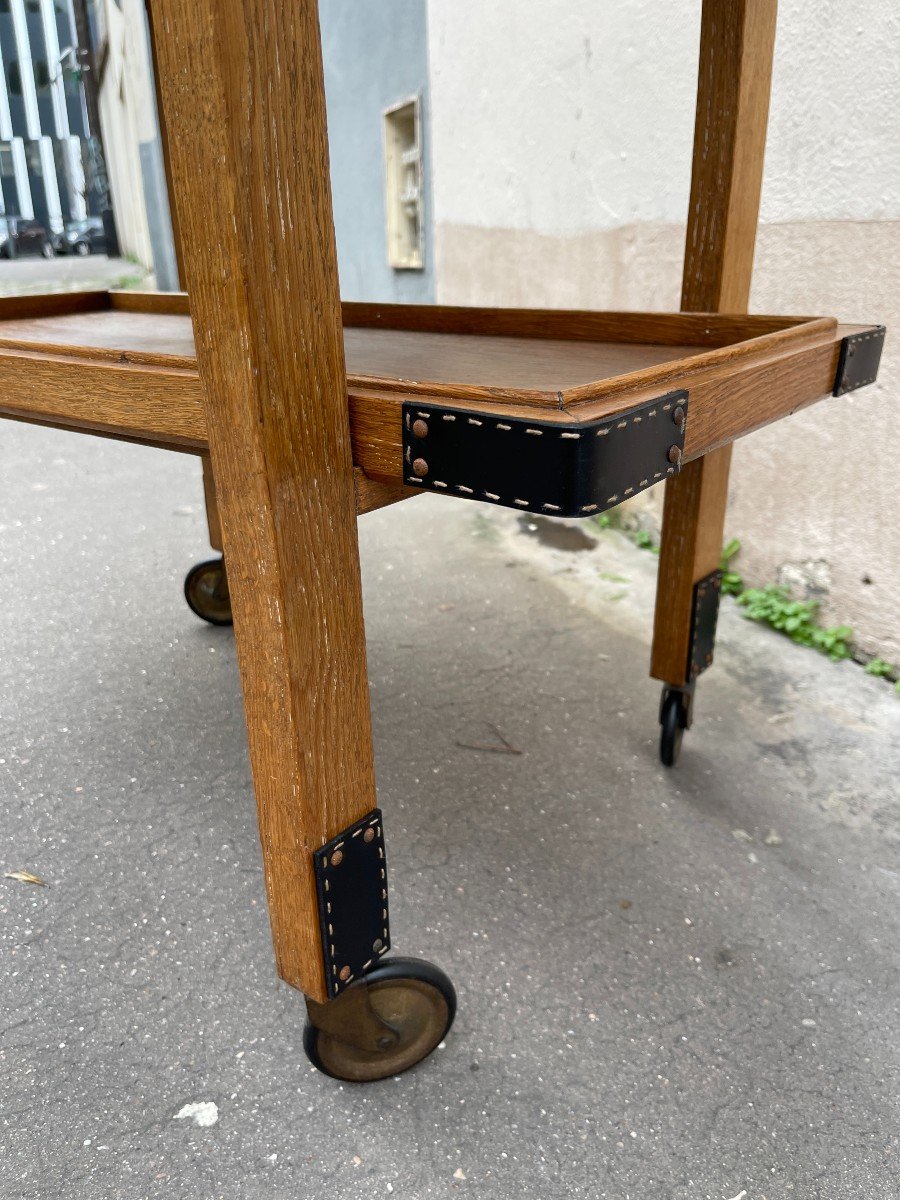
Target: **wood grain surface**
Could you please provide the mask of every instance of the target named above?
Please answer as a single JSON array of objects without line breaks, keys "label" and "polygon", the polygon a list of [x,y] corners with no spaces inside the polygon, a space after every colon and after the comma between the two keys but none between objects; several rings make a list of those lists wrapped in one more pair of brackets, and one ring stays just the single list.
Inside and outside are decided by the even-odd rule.
[{"label": "wood grain surface", "polygon": [[[743,313],[748,308],[763,170],[777,10],[776,0],[703,0],[695,133],[681,305],[683,310]],[[688,682],[693,585],[718,566],[723,537],[731,448],[726,433],[732,420],[719,403],[714,410],[719,434],[695,432],[693,403],[689,422],[688,443],[721,447],[686,465],[680,474],[666,483],[651,667],[652,676],[677,686]],[[773,402],[759,387],[765,378],[750,374],[736,400],[746,415]],[[778,410],[790,403],[790,376],[778,377],[784,388]],[[708,405],[700,405],[701,412],[708,417]]]},{"label": "wood grain surface", "polygon": [[228,569],[276,960],[281,976],[319,1001],[326,999],[311,853],[375,805],[369,703],[340,306],[330,194],[320,38],[315,0],[295,0],[289,18],[267,0],[154,0],[154,28],[177,214]]},{"label": "wood grain surface", "polygon": [[[377,311],[404,327],[397,330],[383,323],[344,327],[344,341],[348,390],[364,387],[395,391],[407,398],[426,397],[572,408],[610,392],[610,379],[619,391],[640,388],[643,379],[683,378],[713,363],[725,365],[805,340],[831,319],[763,318],[724,318],[720,329],[716,317],[673,314],[591,314],[603,339],[532,337],[528,334],[414,331],[403,306],[383,306]],[[27,314],[0,312],[0,350],[16,350],[116,364],[196,371],[195,343],[185,296],[118,293],[96,294],[67,312],[55,297],[49,298],[45,316],[34,300]],[[584,314],[556,312],[556,332],[577,328]],[[444,326],[458,323],[444,318],[438,308],[432,324]],[[502,328],[519,329],[520,310],[512,323],[502,322]],[[634,327],[658,341],[638,341]],[[495,319],[502,310],[489,310]]]},{"label": "wood grain surface", "polygon": [[224,545],[215,484],[215,480],[210,457],[208,452],[202,455],[202,476],[209,541],[212,548],[220,553],[224,552]]},{"label": "wood grain surface", "polygon": [[[511,386],[504,363],[518,344],[507,336],[439,335],[447,344],[431,382],[410,379],[408,348],[417,335],[381,328],[345,329],[345,342],[358,370],[347,377],[347,400],[355,463],[383,480],[401,476],[400,404],[407,398],[528,416],[539,406],[543,419],[586,420],[615,413],[680,386],[691,390],[691,413],[687,431],[686,456],[688,460],[830,394],[841,338],[866,326],[837,326],[831,318],[792,321],[749,339],[713,349],[697,345],[685,358],[668,357],[674,347],[627,342],[573,343],[575,350],[594,355],[593,364],[626,371],[563,391],[558,384],[543,392]],[[108,433],[183,449],[204,450],[208,447],[207,424],[184,296],[154,297],[98,293],[83,312],[80,299],[74,313],[61,312],[54,297],[50,317],[12,315],[0,325],[0,412],[66,427]],[[501,346],[483,385],[454,381],[460,361],[476,370],[479,344]],[[550,366],[567,370],[564,341],[520,339],[531,355],[546,347]],[[361,349],[382,338],[377,371]],[[79,346],[64,337],[96,319]],[[614,329],[628,329],[631,318],[617,314]],[[675,331],[681,318],[675,313],[669,326]],[[767,329],[778,319],[765,318]]]}]

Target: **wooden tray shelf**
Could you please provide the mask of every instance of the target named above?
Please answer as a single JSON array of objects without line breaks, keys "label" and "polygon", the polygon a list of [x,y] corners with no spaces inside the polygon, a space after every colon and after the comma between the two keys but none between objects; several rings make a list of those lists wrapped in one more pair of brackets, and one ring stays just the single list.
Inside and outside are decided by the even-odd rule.
[{"label": "wooden tray shelf", "polygon": [[[605,313],[349,304],[343,305],[348,402],[354,461],[367,478],[398,488],[404,483],[402,407],[405,400],[475,412],[536,419],[571,428],[621,413],[678,388],[690,393],[690,414],[684,440],[685,462],[834,392],[844,339],[881,335],[874,327],[839,325],[834,319],[702,314]],[[187,297],[182,294],[98,292],[0,299],[0,413],[11,417],[191,451],[206,450],[207,432]]]}]

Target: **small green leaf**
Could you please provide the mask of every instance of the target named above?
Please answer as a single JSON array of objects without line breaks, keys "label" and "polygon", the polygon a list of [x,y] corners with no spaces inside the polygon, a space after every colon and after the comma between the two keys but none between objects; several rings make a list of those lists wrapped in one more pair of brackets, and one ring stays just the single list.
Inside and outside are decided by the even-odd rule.
[{"label": "small green leaf", "polygon": [[891,664],[879,657],[875,657],[865,667],[866,674],[881,678],[890,677],[894,672],[894,668]]}]

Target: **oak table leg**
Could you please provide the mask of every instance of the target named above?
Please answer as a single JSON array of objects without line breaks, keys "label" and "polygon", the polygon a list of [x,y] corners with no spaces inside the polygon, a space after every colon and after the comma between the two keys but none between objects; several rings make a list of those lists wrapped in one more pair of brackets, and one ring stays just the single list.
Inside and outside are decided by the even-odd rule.
[{"label": "oak table leg", "polygon": [[[681,308],[685,311],[746,313],[748,306],[763,168],[776,18],[776,0],[704,0],[703,6],[691,194],[687,229]],[[698,593],[717,588],[716,580],[703,583],[718,567],[722,544],[731,451],[730,445],[691,463],[666,484],[651,667],[651,674],[665,683],[660,715],[663,728],[661,755],[666,766],[675,762],[683,730],[690,725],[694,678],[711,657],[691,666],[691,647]]]},{"label": "oak table leg", "polygon": [[210,544],[220,555],[216,558],[202,561],[191,568],[185,579],[184,592],[187,604],[196,615],[214,625],[229,626],[233,624],[233,617],[218,504],[211,460],[208,452],[201,455],[204,495]]},{"label": "oak table leg", "polygon": [[202,459],[202,473],[205,504],[210,546],[221,553],[223,549],[222,534],[211,461],[208,454],[203,454]]},{"label": "oak table leg", "polygon": [[453,1019],[456,1001],[449,979],[429,964],[379,958],[389,945],[383,837],[376,799],[341,310],[330,189],[320,35],[316,0],[294,0],[289,18],[268,0],[154,0],[153,27],[169,146],[172,182],[208,428],[210,458],[229,578],[275,957],[280,976],[307,994],[312,1022],[303,1041],[316,1066],[343,1079],[375,1079],[413,1065],[438,1045]]},{"label": "oak table leg", "polygon": [[169,145],[174,197],[208,420],[210,444],[232,600],[276,961],[280,975],[318,1001],[327,1000],[312,855],[321,845],[376,806],[355,509],[335,247],[331,211],[319,27],[315,2],[297,0],[289,22],[264,0],[220,4],[213,0],[154,0],[154,32]]}]

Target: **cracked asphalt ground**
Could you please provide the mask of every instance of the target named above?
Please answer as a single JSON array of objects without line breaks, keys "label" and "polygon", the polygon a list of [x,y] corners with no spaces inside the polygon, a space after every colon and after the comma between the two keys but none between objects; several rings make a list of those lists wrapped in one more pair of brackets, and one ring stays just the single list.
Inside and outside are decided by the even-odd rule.
[{"label": "cracked asphalt ground", "polygon": [[[0,554],[4,589],[0,667],[0,859],[3,871],[30,870],[49,886],[0,878],[0,1196],[5,1200],[412,1197],[813,1200],[896,1200],[898,1185],[898,821],[900,699],[853,664],[835,665],[745,621],[729,601],[724,605],[716,666],[703,679],[680,767],[666,773],[656,761],[657,686],[646,677],[655,558],[613,532],[563,535],[583,548],[554,550],[541,523],[468,503],[424,497],[361,519],[375,738],[391,875],[395,951],[434,959],[452,974],[461,997],[457,1025],[431,1062],[395,1081],[343,1088],[311,1070],[302,1053],[303,1000],[273,974],[232,634],[197,621],[180,598],[183,572],[208,553],[195,459],[5,422],[0,463]],[[467,749],[457,743],[500,744],[495,728],[520,754]]]}]

